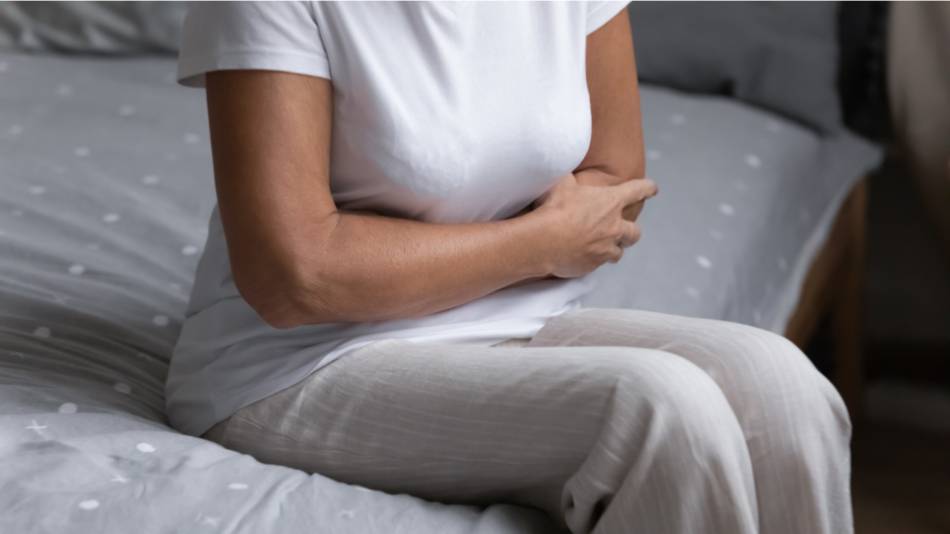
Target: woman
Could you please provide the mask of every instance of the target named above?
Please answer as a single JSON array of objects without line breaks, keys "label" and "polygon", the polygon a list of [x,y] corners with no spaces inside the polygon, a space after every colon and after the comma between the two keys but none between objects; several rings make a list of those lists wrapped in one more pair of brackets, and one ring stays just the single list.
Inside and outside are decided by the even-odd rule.
[{"label": "woman", "polygon": [[259,458],[381,490],[458,503],[510,502],[540,508],[573,533],[846,533],[852,530],[849,484],[850,422],[840,397],[803,354],[783,337],[745,325],[621,309],[578,307],[598,265],[615,261],[640,237],[636,217],[656,186],[645,177],[633,47],[624,3],[247,3],[195,5],[186,20],[179,66],[181,84],[206,88],[218,202],[167,383],[167,405],[173,426]]}]

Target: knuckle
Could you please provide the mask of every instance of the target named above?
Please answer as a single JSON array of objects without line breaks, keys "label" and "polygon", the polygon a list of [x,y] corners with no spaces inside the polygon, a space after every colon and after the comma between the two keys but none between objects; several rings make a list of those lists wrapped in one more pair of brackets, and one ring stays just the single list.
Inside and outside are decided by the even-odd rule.
[{"label": "knuckle", "polygon": [[625,231],[625,226],[623,218],[618,218],[613,224],[609,235],[615,239],[624,237]]},{"label": "knuckle", "polygon": [[642,231],[640,225],[633,223],[631,230],[631,238],[632,242],[638,242],[642,235]]}]

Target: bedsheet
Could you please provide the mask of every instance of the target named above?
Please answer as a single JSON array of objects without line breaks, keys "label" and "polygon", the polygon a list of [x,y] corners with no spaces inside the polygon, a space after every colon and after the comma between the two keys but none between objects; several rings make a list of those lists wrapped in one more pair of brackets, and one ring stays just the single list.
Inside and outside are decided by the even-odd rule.
[{"label": "bedsheet", "polygon": [[626,307],[741,322],[783,333],[796,307],[807,271],[829,232],[839,208],[855,184],[881,163],[881,149],[846,131],[825,138],[800,125],[723,97],[689,95],[647,86],[642,89],[642,110],[648,175],[658,183],[660,194],[647,203],[640,218],[644,237],[616,264],[607,264],[597,270],[598,286],[582,300],[584,305]]},{"label": "bedsheet", "polygon": [[[2,54],[0,58],[0,439],[0,532],[189,532],[476,533],[553,532],[552,524],[538,511],[505,504],[486,506],[450,505],[348,485],[320,475],[263,463],[208,441],[177,433],[167,425],[163,411],[162,385],[214,201],[203,93],[175,86],[173,58],[106,59]],[[643,211],[644,238],[619,264],[602,267],[603,281],[585,304],[625,306],[744,321],[780,330],[794,305],[803,271],[846,190],[880,157],[874,148],[850,136],[821,139],[794,124],[723,99],[686,96],[654,87],[642,88],[649,174],[659,182],[662,193]]]}]

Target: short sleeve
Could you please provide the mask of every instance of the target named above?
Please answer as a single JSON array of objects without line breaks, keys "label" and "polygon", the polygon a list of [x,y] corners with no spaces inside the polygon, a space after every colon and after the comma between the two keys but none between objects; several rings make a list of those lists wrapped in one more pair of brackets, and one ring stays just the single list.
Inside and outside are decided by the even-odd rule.
[{"label": "short sleeve", "polygon": [[630,2],[626,1],[589,1],[584,3],[586,4],[587,26],[586,30],[589,35],[602,26],[611,19],[625,7]]},{"label": "short sleeve", "polygon": [[276,70],[317,76],[330,79],[330,65],[310,2],[265,2],[210,1],[191,4],[184,20],[178,59],[177,79],[180,84],[189,87],[205,87],[205,72],[219,70],[244,69]]}]

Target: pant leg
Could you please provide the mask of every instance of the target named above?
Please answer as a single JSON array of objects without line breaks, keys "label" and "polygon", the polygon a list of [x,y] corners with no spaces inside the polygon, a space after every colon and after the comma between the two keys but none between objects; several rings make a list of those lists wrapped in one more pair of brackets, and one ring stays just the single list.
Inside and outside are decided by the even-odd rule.
[{"label": "pant leg", "polygon": [[[838,392],[795,345],[783,337],[765,330],[736,323],[625,309],[603,308],[582,308],[551,318],[526,347],[615,345],[649,348],[677,355],[699,366],[718,384],[736,415],[749,448],[756,490],[761,532],[765,534],[781,533],[846,534],[853,532],[852,506],[850,488],[850,447],[851,425],[846,408]],[[568,491],[591,492],[582,479],[568,482]]]},{"label": "pant leg", "polygon": [[[540,508],[575,534],[678,533],[755,533],[756,501],[749,456],[739,424],[720,389],[702,370],[686,360],[660,351],[628,347],[494,347],[387,340],[370,344],[342,357],[298,384],[237,411],[215,435],[224,446],[253,455],[261,461],[288,465],[343,481],[394,493],[407,493],[435,501],[476,504],[506,502]],[[584,480],[589,491],[564,492],[568,480]]]}]

